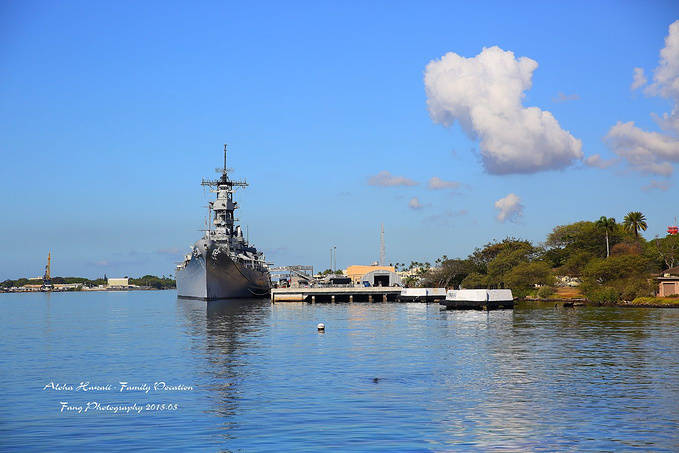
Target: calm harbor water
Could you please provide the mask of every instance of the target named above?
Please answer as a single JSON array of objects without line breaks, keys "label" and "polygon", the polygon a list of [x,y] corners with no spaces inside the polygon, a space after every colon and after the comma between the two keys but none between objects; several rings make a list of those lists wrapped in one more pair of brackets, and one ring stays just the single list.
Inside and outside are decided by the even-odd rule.
[{"label": "calm harbor water", "polygon": [[[529,308],[492,312],[451,312],[426,304],[275,304],[259,301],[238,305],[177,300],[175,292],[17,294],[0,294],[0,451],[119,451],[143,449],[162,451],[317,451],[325,448],[339,451],[562,450],[679,450],[679,309]],[[111,390],[76,390],[81,381],[94,386],[111,385]],[[73,389],[54,390],[50,385],[72,384]],[[318,321],[326,323],[326,333],[316,332]],[[120,381],[139,389],[120,391]],[[115,413],[111,407],[142,407]],[[152,387],[157,382],[166,382],[166,390]]]}]

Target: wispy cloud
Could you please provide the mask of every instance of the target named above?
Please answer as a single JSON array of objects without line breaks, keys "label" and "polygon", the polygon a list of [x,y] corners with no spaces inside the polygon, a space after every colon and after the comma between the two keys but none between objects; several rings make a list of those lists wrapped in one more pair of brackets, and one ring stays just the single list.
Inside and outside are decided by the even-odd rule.
[{"label": "wispy cloud", "polygon": [[515,193],[510,193],[505,197],[498,200],[493,204],[498,211],[497,218],[500,222],[510,221],[511,222],[516,222],[523,214],[524,206],[520,203],[521,199]]},{"label": "wispy cloud", "polygon": [[647,83],[647,80],[644,73],[644,69],[640,67],[635,67],[634,69],[633,82],[630,87],[631,90],[635,90],[639,88]]},{"label": "wispy cloud", "polygon": [[368,178],[368,184],[372,186],[385,187],[408,186],[414,186],[418,184],[417,182],[413,180],[403,176],[397,176],[393,175],[388,171],[384,170],[375,175]]},{"label": "wispy cloud", "polygon": [[671,162],[679,162],[679,140],[672,136],[656,132],[649,132],[635,126],[634,121],[625,123],[619,122],[611,128],[603,140],[614,153],[625,159],[633,169],[639,172],[664,176],[671,176],[673,169]]},{"label": "wispy cloud", "polygon": [[[652,116],[660,128],[670,133],[647,131],[637,127],[633,121],[624,122],[618,121],[608,132],[604,138],[605,143],[616,154],[622,158],[626,159],[631,168],[642,173],[666,176],[670,176],[673,172],[673,164],[679,162],[679,97],[679,19],[670,25],[664,48],[660,52],[660,61],[654,71],[653,82],[643,90],[647,95],[658,96],[669,100],[673,103],[671,113],[665,113],[661,116],[654,114]],[[632,89],[639,88],[647,82],[642,68],[635,68]]]},{"label": "wispy cloud", "polygon": [[552,100],[556,103],[560,103],[579,100],[580,99],[579,95],[575,93],[571,94],[566,94],[562,92],[558,92],[557,96],[555,96]]},{"label": "wispy cloud", "polygon": [[408,207],[414,210],[418,210],[423,208],[425,206],[424,205],[420,203],[419,199],[416,197],[412,197],[409,202],[408,205]]},{"label": "wispy cloud", "polygon": [[651,180],[650,183],[642,187],[642,190],[647,192],[653,190],[666,191],[671,187],[671,183],[667,181],[665,181]]},{"label": "wispy cloud", "polygon": [[443,226],[448,226],[452,224],[454,219],[464,216],[468,214],[468,211],[464,209],[458,210],[447,209],[447,210],[427,216],[424,220],[427,223],[435,224]]},{"label": "wispy cloud", "polygon": [[617,163],[618,159],[603,159],[600,154],[595,154],[586,158],[584,162],[587,166],[604,169],[608,168]]},{"label": "wispy cloud", "polygon": [[447,181],[435,176],[428,181],[427,187],[432,190],[455,189],[459,188],[462,185],[456,181]]}]

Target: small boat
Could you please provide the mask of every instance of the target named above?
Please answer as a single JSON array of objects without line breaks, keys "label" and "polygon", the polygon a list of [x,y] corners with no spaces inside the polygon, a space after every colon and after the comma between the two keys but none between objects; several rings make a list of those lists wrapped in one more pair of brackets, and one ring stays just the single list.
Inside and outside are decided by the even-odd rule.
[{"label": "small boat", "polygon": [[445,300],[439,303],[445,305],[447,309],[481,309],[485,310],[502,309],[513,309],[514,305],[514,300],[513,295],[510,289],[464,289],[460,290],[451,290],[447,291]]}]

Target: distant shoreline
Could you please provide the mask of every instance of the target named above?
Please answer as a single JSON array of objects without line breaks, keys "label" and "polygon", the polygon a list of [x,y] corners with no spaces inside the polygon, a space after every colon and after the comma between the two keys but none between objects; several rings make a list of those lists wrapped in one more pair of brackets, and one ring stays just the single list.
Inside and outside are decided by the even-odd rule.
[{"label": "distant shoreline", "polygon": [[145,288],[129,288],[125,289],[117,288],[113,289],[105,288],[82,289],[74,290],[69,289],[65,290],[58,289],[52,290],[15,290],[0,288],[0,294],[17,294],[48,293],[80,293],[103,292],[119,292],[142,291],[157,291],[176,290],[176,288],[155,288],[151,287]]}]

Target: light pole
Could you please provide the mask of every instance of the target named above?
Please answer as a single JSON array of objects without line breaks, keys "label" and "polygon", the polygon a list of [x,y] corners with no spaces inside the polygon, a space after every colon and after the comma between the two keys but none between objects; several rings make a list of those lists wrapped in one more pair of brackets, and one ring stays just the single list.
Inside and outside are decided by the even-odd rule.
[{"label": "light pole", "polygon": [[333,246],[334,261],[333,264],[333,272],[336,271],[336,246]]}]

